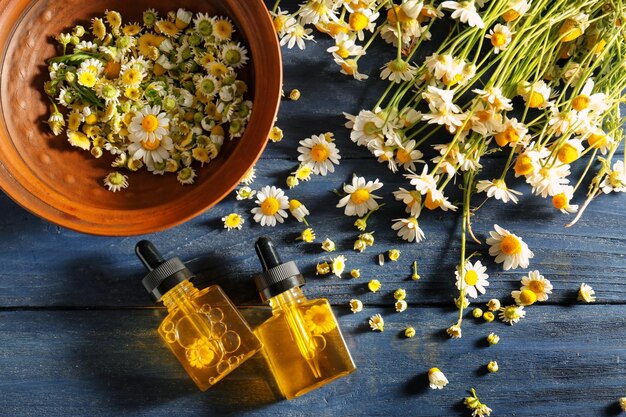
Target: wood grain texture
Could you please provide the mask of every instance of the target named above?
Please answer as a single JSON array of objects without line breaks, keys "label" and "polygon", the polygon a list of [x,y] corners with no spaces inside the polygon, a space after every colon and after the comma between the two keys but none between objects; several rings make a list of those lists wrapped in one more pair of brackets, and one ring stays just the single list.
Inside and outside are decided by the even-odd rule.
[{"label": "wood grain texture", "polygon": [[[606,196],[592,204],[581,221],[570,230],[563,227],[569,218],[556,212],[549,203],[526,195],[518,206],[489,202],[473,218],[475,232],[482,240],[495,222],[522,236],[536,254],[529,268],[540,270],[556,287],[548,303],[531,307],[525,320],[512,327],[499,323],[485,324],[466,317],[463,339],[451,341],[442,331],[455,321],[453,272],[459,256],[459,218],[451,213],[426,212],[420,222],[428,238],[420,244],[407,244],[395,237],[390,228],[391,220],[402,215],[403,207],[391,199],[391,192],[408,183],[373,160],[366,151],[350,142],[341,112],[355,113],[375,102],[383,83],[373,80],[363,83],[345,78],[325,54],[330,41],[320,37],[305,52],[284,50],[285,92],[297,87],[303,93],[299,102],[283,101],[278,123],[286,135],[281,143],[270,143],[257,166],[256,188],[265,185],[284,186],[286,176],[295,169],[297,141],[311,135],[333,130],[343,157],[335,175],[314,178],[287,193],[305,203],[312,213],[309,219],[319,236],[316,244],[307,245],[293,241],[304,226],[291,219],[277,229],[255,225],[249,212],[254,202],[239,202],[232,196],[199,217],[179,227],[149,236],[167,257],[180,256],[197,275],[197,286],[219,283],[255,324],[269,313],[260,304],[251,277],[260,268],[253,251],[253,240],[266,233],[279,243],[284,260],[296,260],[307,277],[306,293],[310,298],[327,297],[334,305],[358,369],[355,374],[294,401],[281,401],[258,356],[206,393],[199,392],[158,338],[155,329],[165,312],[154,308],[140,283],[144,272],[132,250],[138,238],[105,238],[82,235],[50,224],[29,214],[0,194],[0,358],[0,415],[9,417],[84,416],[314,416],[467,416],[461,400],[473,386],[497,416],[560,417],[618,416],[617,398],[626,395],[624,360],[626,353],[626,236],[626,194]],[[332,192],[355,173],[386,183],[381,193],[387,205],[370,218],[371,230],[376,230],[376,245],[360,255],[351,249],[358,232],[351,226],[355,219],[344,217]],[[360,268],[363,276],[358,280],[314,276],[315,263],[330,257],[318,247],[324,237],[331,237],[348,260],[348,268]],[[487,256],[487,247],[471,244],[470,250],[480,250],[491,274],[489,291],[479,302],[495,297],[508,302],[524,271],[504,271]],[[452,383],[438,393],[427,388],[425,372],[432,366],[441,367]],[[576,291],[581,282],[592,284],[599,298],[596,305],[576,304]],[[247,220],[241,232],[226,232],[220,219],[235,210]],[[390,50],[378,48],[360,61],[374,75]],[[406,287],[410,308],[404,313],[392,312],[393,290]],[[368,331],[367,316],[381,312],[387,324],[383,335]],[[395,248],[402,250],[400,261],[377,266],[377,254]],[[366,304],[365,312],[353,316],[345,306],[355,296]],[[499,156],[486,159],[485,178],[498,174]],[[366,291],[366,280],[376,277],[384,284],[378,295]],[[498,346],[487,348],[483,338],[492,330],[503,338]],[[421,281],[410,281],[410,263],[419,261]],[[497,359],[501,372],[487,375],[483,365]],[[418,335],[409,341],[400,334],[407,325],[415,326]],[[515,188],[530,193],[527,186],[515,182]],[[296,1],[286,1],[286,6],[294,8]]]},{"label": "wood grain texture", "polygon": [[[150,416],[382,416],[452,416],[468,414],[460,403],[470,387],[474,387],[496,416],[572,417],[617,416],[616,399],[624,394],[626,319],[626,306],[590,306],[573,312],[570,307],[538,306],[529,310],[527,319],[512,327],[501,323],[481,324],[468,319],[463,339],[451,340],[440,330],[454,319],[454,311],[440,308],[411,308],[401,314],[389,309],[371,308],[354,315],[344,308],[336,309],[346,339],[358,368],[354,374],[293,401],[281,401],[261,356],[254,357],[206,393],[200,392],[161,342],[154,329],[164,314],[164,310],[70,311],[28,311],[0,313],[0,379],[1,383],[0,414],[14,417],[81,416],[108,417],[112,415]],[[431,366],[439,366],[451,381],[443,391],[428,389],[426,373]],[[384,333],[373,333],[367,329],[367,316],[381,312],[387,323]],[[249,308],[242,311],[253,324],[263,320],[269,313],[267,309]],[[490,331],[501,335],[501,343],[488,348],[484,338]],[[405,339],[400,332],[409,324],[416,326],[417,334],[414,339]],[[484,366],[491,360],[498,361],[500,372],[488,375]]]}]

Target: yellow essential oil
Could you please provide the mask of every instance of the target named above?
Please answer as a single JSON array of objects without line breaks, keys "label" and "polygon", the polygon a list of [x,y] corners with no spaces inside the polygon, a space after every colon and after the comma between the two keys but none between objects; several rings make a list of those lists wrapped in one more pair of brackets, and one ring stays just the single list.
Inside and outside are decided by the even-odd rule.
[{"label": "yellow essential oil", "polygon": [[287,399],[293,399],[351,373],[356,369],[329,303],[326,299],[308,300],[300,288],[304,283],[304,279],[294,262],[282,263],[270,239],[262,237],[256,242],[256,250],[265,271],[254,279],[264,302],[268,302],[272,308],[272,317],[258,327],[255,332],[263,344],[263,351],[280,389]]},{"label": "yellow essential oil", "polygon": [[219,381],[262,348],[261,344],[241,315],[219,286],[214,285],[200,291],[189,281],[193,276],[180,259],[176,258],[165,261],[151,242],[145,240],[136,244],[136,253],[150,273],[141,281],[155,302],[162,301],[169,313],[159,327],[157,331],[168,347],[174,354],[199,388],[204,391]]}]

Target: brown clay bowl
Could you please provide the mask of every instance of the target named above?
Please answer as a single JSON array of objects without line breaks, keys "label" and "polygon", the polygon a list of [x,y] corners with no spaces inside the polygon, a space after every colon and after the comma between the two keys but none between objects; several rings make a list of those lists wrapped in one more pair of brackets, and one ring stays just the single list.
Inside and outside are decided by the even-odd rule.
[{"label": "brown clay bowl", "polygon": [[[15,201],[36,215],[62,226],[78,231],[97,235],[124,236],[157,232],[181,223],[201,213],[221,200],[234,188],[263,151],[279,105],[282,82],[282,71],[280,50],[269,14],[261,0],[90,0],[0,0],[0,187]],[[244,136],[225,143],[217,159],[207,166],[197,169],[198,177],[194,185],[180,186],[174,175],[156,176],[144,171],[129,174],[130,188],[113,194],[103,187],[102,180],[112,170],[110,157],[94,159],[86,152],[71,147],[65,137],[51,135],[45,122],[50,114],[50,106],[43,93],[43,84],[47,76],[45,61],[59,53],[51,37],[80,23],[87,27],[91,18],[102,15],[106,9],[120,11],[125,21],[141,21],[142,11],[152,7],[162,13],[182,7],[194,12],[206,12],[228,16],[234,21],[239,36],[248,47],[251,57],[245,76],[249,86],[249,96],[253,101],[253,112]]]}]

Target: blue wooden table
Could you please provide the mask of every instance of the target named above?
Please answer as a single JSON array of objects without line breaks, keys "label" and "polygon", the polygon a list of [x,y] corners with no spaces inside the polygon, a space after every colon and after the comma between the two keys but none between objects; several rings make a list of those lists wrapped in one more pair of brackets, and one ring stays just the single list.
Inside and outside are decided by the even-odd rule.
[{"label": "blue wooden table", "polygon": [[[282,401],[260,357],[255,357],[209,391],[200,393],[161,342],[155,330],[166,311],[152,305],[140,282],[144,272],[132,250],[138,238],[104,238],[83,235],[57,227],[29,214],[2,194],[0,200],[0,415],[5,416],[265,416],[469,416],[461,401],[473,387],[498,416],[610,416],[619,414],[618,398],[626,395],[626,281],[625,195],[606,197],[592,204],[581,221],[573,228],[564,228],[567,219],[544,201],[526,196],[517,206],[488,202],[473,219],[474,231],[482,239],[496,222],[522,236],[536,255],[530,266],[540,270],[556,287],[548,302],[528,308],[527,318],[514,326],[465,318],[463,339],[450,340],[444,330],[456,320],[453,268],[459,259],[459,218],[449,213],[429,212],[420,221],[428,239],[418,244],[402,243],[390,229],[391,220],[401,216],[404,208],[390,194],[407,181],[389,171],[349,140],[341,112],[355,113],[374,104],[382,86],[374,80],[363,84],[342,76],[324,51],[331,43],[322,37],[304,53],[284,50],[285,92],[298,87],[303,98],[282,103],[278,124],[286,132],[282,143],[270,143],[257,167],[256,188],[270,184],[283,187],[286,176],[296,168],[297,141],[328,130],[335,133],[343,158],[335,175],[314,178],[287,193],[305,203],[312,213],[309,219],[318,236],[317,243],[308,245],[294,241],[303,226],[291,219],[278,228],[263,228],[253,223],[250,202],[239,202],[232,196],[199,217],[179,227],[149,236],[168,257],[180,255],[197,274],[196,284],[201,287],[215,282],[223,287],[253,324],[262,322],[270,312],[260,301],[250,277],[260,269],[252,245],[259,235],[269,235],[281,245],[284,259],[295,259],[308,277],[307,296],[328,298],[334,306],[358,369],[354,374],[296,400]],[[371,229],[376,231],[376,245],[361,254],[351,250],[357,231],[336,206],[338,197],[332,192],[355,174],[383,180],[386,206],[370,218]],[[510,301],[510,291],[518,288],[523,271],[504,271],[490,260],[486,246],[470,245],[470,250],[480,250],[490,275],[490,291],[479,299],[480,305],[492,297]],[[329,258],[318,245],[326,236],[334,239],[349,268],[360,268],[363,277],[356,280],[314,276],[316,263]],[[428,389],[426,371],[433,366],[443,370],[451,383],[441,391]],[[219,219],[232,211],[246,215],[243,231],[227,232]],[[596,304],[582,305],[575,300],[580,282],[591,284],[599,296]],[[392,293],[397,288],[407,289],[408,311],[395,313]],[[366,319],[379,312],[386,320],[385,333],[371,332]],[[378,254],[395,247],[401,251],[400,261],[377,265]],[[347,305],[351,297],[363,300],[365,311],[352,315]],[[384,284],[380,293],[370,293],[365,284],[374,277]],[[364,59],[365,72],[374,74],[382,59]],[[502,338],[497,346],[487,347],[485,337],[493,331]],[[419,261],[421,281],[410,280],[412,261]],[[485,365],[496,359],[501,372],[488,374]],[[402,333],[406,326],[416,327],[416,337],[407,340]],[[486,162],[488,173],[495,160]]]}]

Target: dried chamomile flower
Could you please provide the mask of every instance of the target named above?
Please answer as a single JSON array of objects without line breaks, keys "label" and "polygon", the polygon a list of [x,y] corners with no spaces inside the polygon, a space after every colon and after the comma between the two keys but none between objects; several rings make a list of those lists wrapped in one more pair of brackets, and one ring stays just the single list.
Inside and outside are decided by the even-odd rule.
[{"label": "dried chamomile flower", "polygon": [[401,288],[400,288],[396,290],[395,291],[393,295],[396,300],[404,300],[406,297],[406,290]]},{"label": "dried chamomile flower", "polygon": [[283,138],[283,133],[282,129],[277,126],[274,126],[270,131],[268,139],[273,142],[280,142]]},{"label": "dried chamomile flower", "polygon": [[350,272],[351,277],[357,279],[355,278],[359,278],[361,276],[360,271],[359,269],[352,269]]},{"label": "dried chamomile flower", "polygon": [[383,332],[384,330],[384,321],[383,317],[379,314],[375,314],[369,318],[369,324],[372,330],[374,331],[378,331]]},{"label": "dried chamomile flower", "polygon": [[487,337],[487,341],[491,347],[491,345],[495,345],[499,343],[500,337],[494,333],[490,333]]},{"label": "dried chamomile flower", "polygon": [[331,271],[331,266],[326,262],[321,262],[323,263],[318,263],[316,267],[316,275],[326,275],[330,273]]},{"label": "dried chamomile flower", "polygon": [[373,279],[368,282],[368,288],[370,291],[375,293],[376,292],[380,289],[382,285],[379,280]]},{"label": "dried chamomile flower", "polygon": [[495,318],[495,316],[493,312],[489,311],[485,312],[484,312],[483,316],[482,316],[486,322],[492,322]]},{"label": "dried chamomile flower", "polygon": [[341,278],[341,274],[344,272],[345,268],[345,260],[346,260],[345,256],[341,255],[338,256],[332,259],[332,261],[331,265],[333,274],[338,277]]},{"label": "dried chamomile flower", "polygon": [[449,382],[443,373],[439,368],[434,367],[429,369],[428,373],[429,385],[431,389],[443,389]]},{"label": "dried chamomile flower", "polygon": [[366,233],[360,234],[358,238],[363,241],[368,246],[373,246],[373,245],[375,241],[374,234],[373,232],[370,232]]},{"label": "dried chamomile flower", "polygon": [[288,187],[288,188],[292,189],[299,185],[299,180],[294,176],[288,176],[286,180],[286,184]]},{"label": "dried chamomile flower", "polygon": [[408,305],[406,301],[404,300],[397,300],[395,304],[395,308],[396,312],[403,312],[407,309]]},{"label": "dried chamomile flower", "polygon": [[308,210],[305,205],[298,200],[294,199],[290,199],[288,207],[290,212],[295,219],[299,222],[303,222],[308,225],[306,218],[306,216],[310,214]]},{"label": "dried chamomile flower", "polygon": [[578,300],[581,301],[588,303],[591,303],[596,301],[595,292],[591,286],[587,284],[583,283],[581,283],[578,294]]},{"label": "dried chamomile flower", "polygon": [[619,400],[619,404],[622,411],[626,412],[626,397],[621,397]]},{"label": "dried chamomile flower", "polygon": [[471,389],[472,396],[464,398],[464,402],[466,406],[472,413],[472,417],[481,417],[490,416],[492,410],[484,404],[480,402],[474,388]]},{"label": "dried chamomile flower", "polygon": [[467,297],[457,297],[459,298],[454,298],[454,302],[457,308],[459,309],[463,308],[463,309],[467,308],[470,304],[469,299],[468,301]]},{"label": "dried chamomile flower", "polygon": [[510,305],[506,307],[501,307],[499,316],[502,321],[511,325],[517,323],[520,319],[524,318],[526,313],[523,306],[514,305]]},{"label": "dried chamomile flower", "polygon": [[363,304],[360,300],[356,299],[351,299],[349,303],[350,304],[350,308],[353,314],[354,313],[361,312],[363,309]]},{"label": "dried chamomile flower", "polygon": [[312,228],[308,228],[304,230],[303,230],[300,235],[296,240],[301,240],[305,242],[306,243],[311,243],[315,240],[316,236],[314,231]]},{"label": "dried chamomile flower", "polygon": [[231,230],[236,229],[240,230],[244,224],[244,220],[239,214],[235,213],[232,213],[222,218],[223,223],[225,228],[230,231]]},{"label": "dried chamomile flower", "polygon": [[446,331],[451,338],[461,338],[462,336],[462,331],[461,327],[457,324],[453,324],[455,325],[450,326]]},{"label": "dried chamomile flower", "polygon": [[487,368],[488,372],[493,373],[494,373],[498,372],[499,368],[499,367],[496,361],[491,361],[487,364]]},{"label": "dried chamomile flower", "polygon": [[396,261],[398,260],[400,255],[400,251],[396,249],[392,249],[388,251],[388,256],[391,261]]},{"label": "dried chamomile flower", "polygon": [[354,222],[354,226],[359,230],[361,231],[365,231],[367,227],[367,220],[364,218],[359,218]]},{"label": "dried chamomile flower", "polygon": [[116,192],[128,187],[128,180],[127,182],[128,177],[118,172],[111,172],[105,177],[104,182],[105,186],[112,192]]},{"label": "dried chamomile flower", "polygon": [[301,96],[301,92],[297,89],[292,89],[289,95],[290,100],[295,101],[299,100],[299,99]]},{"label": "dried chamomile flower", "polygon": [[472,311],[472,316],[475,318],[479,318],[483,317],[483,310],[479,308],[474,308]]},{"label": "dried chamomile flower", "polygon": [[524,289],[520,291],[512,291],[511,294],[517,305],[524,306],[528,306],[533,304],[538,300],[536,295],[532,290]]},{"label": "dried chamomile flower", "polygon": [[361,253],[366,249],[368,245],[367,244],[364,240],[360,239],[357,239],[354,244],[354,245],[353,249]]},{"label": "dried chamomile flower", "polygon": [[327,252],[331,252],[335,251],[336,247],[335,243],[330,239],[328,238],[326,238],[322,244],[321,246],[323,250]]},{"label": "dried chamomile flower", "polygon": [[256,193],[256,191],[252,190],[249,186],[244,186],[242,187],[236,191],[236,199],[239,200],[245,200],[252,199]]},{"label": "dried chamomile flower", "polygon": [[489,311],[497,311],[500,309],[501,305],[500,301],[497,299],[490,299],[486,304]]},{"label": "dried chamomile flower", "polygon": [[296,171],[292,173],[296,178],[297,180],[302,181],[309,181],[313,172],[313,171],[312,167],[305,165],[300,165],[296,170]]},{"label": "dried chamomile flower", "polygon": [[413,338],[416,334],[416,332],[415,328],[411,327],[407,327],[404,331],[404,333],[405,337],[409,338]]}]

